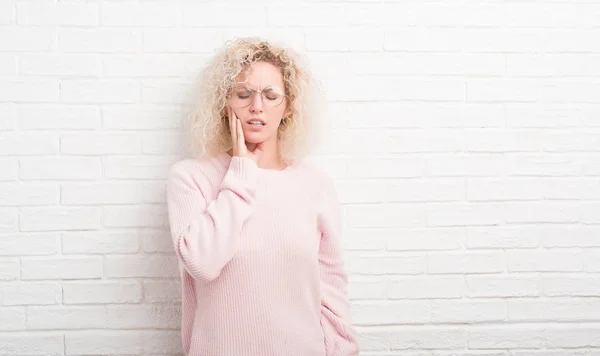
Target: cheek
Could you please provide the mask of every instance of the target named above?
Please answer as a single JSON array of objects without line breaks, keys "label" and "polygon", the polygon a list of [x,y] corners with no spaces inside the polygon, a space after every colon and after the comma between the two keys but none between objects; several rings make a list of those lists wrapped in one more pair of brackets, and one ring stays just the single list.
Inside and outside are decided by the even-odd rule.
[{"label": "cheek", "polygon": [[272,109],[268,114],[269,114],[268,121],[271,122],[280,122],[285,111],[285,107],[283,106],[279,107],[273,108]]}]

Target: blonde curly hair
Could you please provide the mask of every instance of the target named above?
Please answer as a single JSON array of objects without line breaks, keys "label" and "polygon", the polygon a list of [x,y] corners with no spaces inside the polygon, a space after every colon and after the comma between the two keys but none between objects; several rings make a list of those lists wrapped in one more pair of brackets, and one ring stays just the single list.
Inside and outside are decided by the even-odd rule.
[{"label": "blonde curly hair", "polygon": [[212,157],[231,148],[232,144],[226,112],[226,104],[236,79],[243,69],[259,61],[266,61],[282,69],[287,105],[278,132],[278,149],[281,159],[287,162],[300,160],[310,153],[319,140],[318,124],[325,110],[326,99],[320,84],[310,72],[304,58],[293,50],[257,37],[245,37],[227,41],[224,45],[208,63],[199,74],[192,95],[192,110],[187,117],[188,131],[188,148],[195,158]]}]

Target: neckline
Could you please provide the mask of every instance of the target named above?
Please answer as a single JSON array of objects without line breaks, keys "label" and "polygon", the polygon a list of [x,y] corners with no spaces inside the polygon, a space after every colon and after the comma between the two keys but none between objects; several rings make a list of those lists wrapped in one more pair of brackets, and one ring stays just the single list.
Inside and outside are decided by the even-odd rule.
[{"label": "neckline", "polygon": [[[288,172],[292,170],[296,167],[296,164],[292,163],[293,164],[289,164],[286,168],[282,169],[269,169],[265,168],[257,167],[259,171],[268,174],[282,174]],[[223,157],[223,161],[226,162],[230,162],[233,157],[226,151],[223,151],[219,156]]]}]

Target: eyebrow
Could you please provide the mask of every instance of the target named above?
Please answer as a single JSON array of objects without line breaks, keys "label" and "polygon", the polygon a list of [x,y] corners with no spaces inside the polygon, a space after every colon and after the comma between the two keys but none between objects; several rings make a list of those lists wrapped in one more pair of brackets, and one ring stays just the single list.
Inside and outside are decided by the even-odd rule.
[{"label": "eyebrow", "polygon": [[[268,89],[281,93],[282,95],[284,91],[283,90],[280,86],[276,85],[269,85],[271,84],[264,86],[263,90],[268,87],[270,88]],[[238,89],[241,87],[252,90],[256,91],[257,90],[248,85],[242,83],[238,83],[236,89]]]}]

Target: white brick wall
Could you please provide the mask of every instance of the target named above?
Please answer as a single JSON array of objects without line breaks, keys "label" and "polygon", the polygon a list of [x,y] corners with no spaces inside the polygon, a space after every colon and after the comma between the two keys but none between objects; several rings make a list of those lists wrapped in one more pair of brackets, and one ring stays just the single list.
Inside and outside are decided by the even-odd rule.
[{"label": "white brick wall", "polygon": [[236,35],[259,35],[286,42],[307,54],[327,90],[332,133],[315,158],[336,180],[343,206],[345,251],[354,318],[364,356],[600,356],[600,1],[351,1],[305,0],[260,2],[180,0],[3,0],[0,4],[0,355],[23,356],[60,355],[114,355],[174,356],[180,353],[177,265],[166,226],[164,184],[168,167],[181,157],[182,119],[191,82],[214,48]]}]

